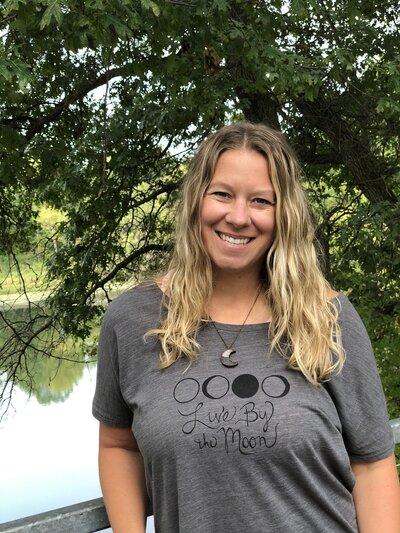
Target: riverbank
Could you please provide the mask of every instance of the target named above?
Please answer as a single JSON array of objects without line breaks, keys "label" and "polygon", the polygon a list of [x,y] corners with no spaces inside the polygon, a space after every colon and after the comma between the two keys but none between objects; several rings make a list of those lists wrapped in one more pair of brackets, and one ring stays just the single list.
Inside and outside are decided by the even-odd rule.
[{"label": "riverbank", "polygon": [[51,293],[49,291],[45,292],[36,292],[20,293],[16,293],[5,295],[0,295],[0,310],[5,311],[11,310],[28,308],[30,306],[39,304],[47,299]]},{"label": "riverbank", "polygon": [[[0,311],[6,311],[19,309],[23,309],[43,303],[51,295],[51,291],[44,291],[42,292],[35,292],[17,293],[0,295]],[[132,287],[132,283],[126,283],[109,291],[110,298],[112,299],[131,287]],[[104,297],[98,297],[96,300],[96,304],[101,304],[107,301]]]}]

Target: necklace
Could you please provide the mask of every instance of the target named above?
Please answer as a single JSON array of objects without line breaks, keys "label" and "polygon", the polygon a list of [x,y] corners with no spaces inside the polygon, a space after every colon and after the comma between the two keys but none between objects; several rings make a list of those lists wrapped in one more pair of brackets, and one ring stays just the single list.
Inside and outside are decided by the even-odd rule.
[{"label": "necklace", "polygon": [[222,341],[226,349],[220,356],[220,360],[223,366],[228,367],[234,367],[238,365],[238,362],[230,359],[231,355],[236,353],[236,350],[231,349],[237,340],[242,330],[254,307],[257,301],[261,291],[261,284],[257,290],[256,296],[249,311],[239,329],[239,330],[234,339],[229,346],[228,346],[217,327],[214,321],[209,317],[211,319],[211,323]]}]

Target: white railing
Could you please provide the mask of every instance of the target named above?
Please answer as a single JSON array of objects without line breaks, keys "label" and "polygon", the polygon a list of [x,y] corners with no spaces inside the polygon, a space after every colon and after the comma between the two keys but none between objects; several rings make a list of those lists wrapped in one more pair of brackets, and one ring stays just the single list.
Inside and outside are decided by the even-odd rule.
[{"label": "white railing", "polygon": [[100,531],[109,527],[109,523],[102,497],[97,499],[92,500],[27,517],[12,521],[0,524],[0,532],[5,533],[25,533],[29,532],[36,533],[90,533]]}]

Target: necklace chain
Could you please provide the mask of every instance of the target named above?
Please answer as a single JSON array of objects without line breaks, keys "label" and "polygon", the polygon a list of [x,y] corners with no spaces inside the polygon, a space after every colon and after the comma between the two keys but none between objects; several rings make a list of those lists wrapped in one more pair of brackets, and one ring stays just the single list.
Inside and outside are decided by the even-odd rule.
[{"label": "necklace chain", "polygon": [[261,291],[261,285],[259,285],[256,295],[251,307],[239,329],[239,330],[234,339],[229,346],[227,344],[218,329],[215,323],[209,315],[210,320],[211,318],[211,323],[216,331],[221,340],[225,346],[227,350],[230,350],[233,346],[238,338],[252,311],[257,301]]}]

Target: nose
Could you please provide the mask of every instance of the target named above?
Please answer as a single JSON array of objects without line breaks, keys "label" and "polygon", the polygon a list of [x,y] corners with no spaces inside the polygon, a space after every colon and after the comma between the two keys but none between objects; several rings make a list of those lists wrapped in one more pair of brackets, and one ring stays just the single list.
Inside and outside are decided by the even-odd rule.
[{"label": "nose", "polygon": [[225,219],[227,223],[239,228],[240,227],[244,227],[250,225],[251,223],[249,208],[246,201],[242,200],[236,200],[230,204],[230,208],[226,214]]}]

